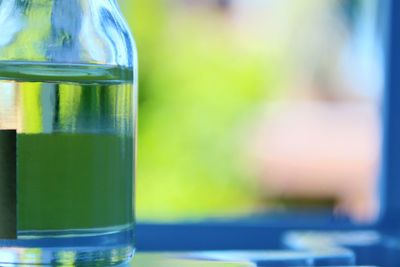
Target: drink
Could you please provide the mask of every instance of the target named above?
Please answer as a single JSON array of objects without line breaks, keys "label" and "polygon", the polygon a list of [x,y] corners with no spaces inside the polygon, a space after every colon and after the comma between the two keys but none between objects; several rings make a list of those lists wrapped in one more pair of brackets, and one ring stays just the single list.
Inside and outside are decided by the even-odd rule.
[{"label": "drink", "polygon": [[[131,69],[102,65],[73,65],[41,64],[18,62],[2,62],[0,66],[0,145],[1,140],[10,147],[15,147],[15,152],[6,157],[0,157],[0,167],[15,164],[15,171],[11,170],[7,171],[7,179],[0,176],[0,180],[7,181],[10,191],[16,190],[14,195],[0,197],[0,211],[7,210],[11,218],[14,210],[15,217],[8,221],[17,223],[0,223],[0,253],[5,252],[19,258],[18,262],[25,263],[24,259],[29,258],[27,263],[44,262],[43,257],[62,261],[66,254],[77,262],[83,261],[94,253],[99,262],[107,260],[110,264],[118,263],[132,253],[134,216],[133,215],[133,185],[135,121],[133,77]],[[16,251],[10,247],[36,248]]]}]

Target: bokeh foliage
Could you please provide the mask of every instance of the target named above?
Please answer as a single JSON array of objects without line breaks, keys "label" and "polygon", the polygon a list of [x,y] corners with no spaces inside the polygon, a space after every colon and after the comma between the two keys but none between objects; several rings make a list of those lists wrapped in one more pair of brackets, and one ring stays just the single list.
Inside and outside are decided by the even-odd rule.
[{"label": "bokeh foliage", "polygon": [[139,135],[137,178],[137,213],[140,220],[198,219],[202,217],[236,215],[253,211],[259,207],[257,193],[247,174],[242,171],[240,160],[243,126],[247,118],[261,102],[275,93],[268,88],[276,88],[281,80],[279,76],[281,66],[275,54],[271,53],[269,60],[265,58],[250,40],[245,40],[235,31],[225,13],[217,8],[196,8],[184,7],[160,0],[126,0],[121,3],[123,11],[134,33],[139,53],[140,70]]}]

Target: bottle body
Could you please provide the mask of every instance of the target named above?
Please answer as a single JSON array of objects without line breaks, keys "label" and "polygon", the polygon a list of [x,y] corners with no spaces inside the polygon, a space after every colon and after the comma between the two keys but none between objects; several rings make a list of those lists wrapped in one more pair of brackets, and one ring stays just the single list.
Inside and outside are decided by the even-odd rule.
[{"label": "bottle body", "polygon": [[[23,2],[15,1],[10,14],[17,14],[25,26],[14,32],[10,31],[13,36],[0,47],[0,174],[0,234],[0,263],[37,264],[61,264],[65,263],[114,265],[129,260],[134,250],[134,189],[136,114],[136,62],[133,42],[113,0],[54,0],[32,0],[31,6],[18,6]],[[26,48],[17,43],[27,35],[31,35],[32,23],[38,23],[31,15],[45,14],[50,13],[43,27],[49,27],[47,33]],[[62,20],[61,10],[74,15],[69,21]],[[3,1],[0,5],[0,12],[6,9]]]}]

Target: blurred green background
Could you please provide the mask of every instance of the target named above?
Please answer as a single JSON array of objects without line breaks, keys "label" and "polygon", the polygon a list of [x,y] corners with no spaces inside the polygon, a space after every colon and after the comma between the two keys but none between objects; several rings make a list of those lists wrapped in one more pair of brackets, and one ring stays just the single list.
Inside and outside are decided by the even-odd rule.
[{"label": "blurred green background", "polygon": [[[246,132],[254,117],[265,104],[275,100],[305,98],[320,99],[320,95],[342,100],[349,95],[339,90],[325,89],[341,87],[371,102],[376,100],[375,89],[361,91],[338,85],[338,63],[333,58],[347,50],[357,48],[351,35],[356,35],[356,27],[361,21],[371,35],[375,34],[369,22],[375,20],[374,5],[365,5],[360,1],[322,1],[316,0],[286,1],[206,1],[120,0],[122,9],[136,39],[140,61],[139,134],[136,199],[138,220],[193,220],[212,217],[239,216],[278,208],[274,199],[266,200],[268,193],[262,190],[246,164],[244,145],[247,141]],[[307,79],[316,80],[321,89],[292,90],[293,84]],[[332,54],[329,58],[320,54]],[[367,58],[371,49],[362,58]]]},{"label": "blurred green background", "polygon": [[279,82],[277,64],[271,60],[268,65],[258,52],[251,49],[244,50],[240,40],[230,31],[224,16],[218,8],[212,9],[173,10],[166,2],[157,0],[151,1],[138,0],[125,3],[129,23],[132,27],[139,51],[140,73],[139,136],[137,186],[137,214],[140,219],[161,219],[196,218],[204,216],[216,216],[245,213],[257,206],[257,201],[251,193],[254,189],[243,178],[237,161],[240,153],[236,148],[237,139],[240,132],[240,121],[267,93],[263,88],[267,85]]}]

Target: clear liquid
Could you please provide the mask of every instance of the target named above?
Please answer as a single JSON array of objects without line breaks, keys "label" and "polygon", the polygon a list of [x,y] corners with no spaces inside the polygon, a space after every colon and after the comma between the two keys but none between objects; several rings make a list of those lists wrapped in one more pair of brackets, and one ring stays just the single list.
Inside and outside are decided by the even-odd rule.
[{"label": "clear liquid", "polygon": [[11,258],[10,263],[42,264],[57,263],[65,261],[85,264],[101,263],[118,264],[132,257],[134,245],[134,237],[133,192],[135,117],[133,78],[131,69],[97,65],[68,65],[40,64],[17,62],[0,62],[0,131],[16,130],[15,156],[16,198],[16,239],[0,239],[0,263],[4,263],[5,258]]}]

